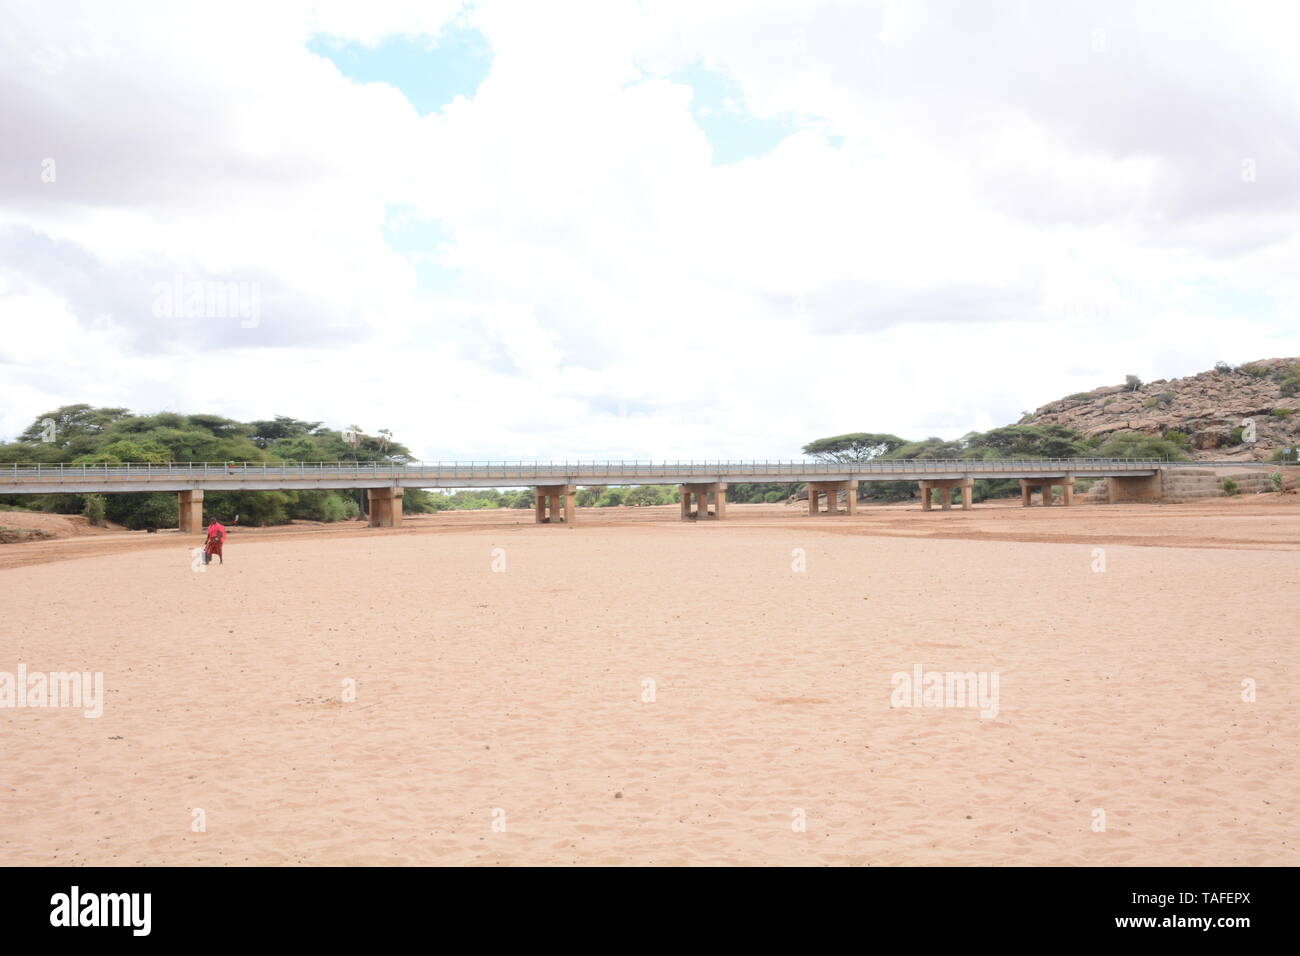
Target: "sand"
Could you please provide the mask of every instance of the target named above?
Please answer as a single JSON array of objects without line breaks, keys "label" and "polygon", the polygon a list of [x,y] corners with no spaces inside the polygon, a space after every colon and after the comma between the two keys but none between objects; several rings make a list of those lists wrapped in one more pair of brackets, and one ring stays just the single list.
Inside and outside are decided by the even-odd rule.
[{"label": "sand", "polygon": [[[679,523],[674,508],[580,510],[577,528],[532,525],[530,512],[456,513],[408,519],[401,528],[301,527],[234,532],[224,566],[192,571],[193,536],[127,533],[0,546],[0,671],[102,670],[107,694],[101,718],[62,708],[0,709],[0,864],[856,864],[1296,865],[1297,860],[1297,571],[1300,567],[1300,496],[1266,496],[1171,506],[1083,506],[1045,510],[991,502],[968,513],[868,507],[856,517],[808,518],[781,506],[730,506],[727,522]],[[968,707],[890,707],[893,674],[929,669],[998,675],[997,716]],[[1245,679],[1257,686],[1257,701],[1242,701]]]}]

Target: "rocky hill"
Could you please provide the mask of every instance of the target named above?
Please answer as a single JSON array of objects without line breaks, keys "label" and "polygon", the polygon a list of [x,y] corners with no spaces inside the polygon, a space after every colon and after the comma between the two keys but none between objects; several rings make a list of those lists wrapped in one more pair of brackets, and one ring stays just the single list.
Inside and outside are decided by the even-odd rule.
[{"label": "rocky hill", "polygon": [[[1203,459],[1268,461],[1278,449],[1300,446],[1300,358],[1273,358],[1233,367],[1221,362],[1212,370],[1181,378],[1141,383],[1130,377],[1128,384],[1105,386],[1048,403],[1021,420],[1020,424],[1059,424],[1089,436],[1106,437],[1115,432],[1132,431],[1160,437],[1179,431],[1190,438],[1192,458]],[[1256,440],[1253,444],[1244,440],[1249,434],[1248,420],[1253,421]]]}]

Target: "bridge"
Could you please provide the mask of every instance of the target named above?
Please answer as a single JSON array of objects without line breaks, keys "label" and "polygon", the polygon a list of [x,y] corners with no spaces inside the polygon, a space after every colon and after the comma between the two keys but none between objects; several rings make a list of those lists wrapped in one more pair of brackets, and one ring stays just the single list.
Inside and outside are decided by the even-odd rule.
[{"label": "bridge", "polygon": [[840,514],[839,497],[845,495],[843,514],[855,514],[859,483],[875,481],[918,481],[924,510],[931,510],[936,497],[943,511],[952,508],[954,492],[960,492],[961,508],[971,510],[974,479],[1019,479],[1023,506],[1031,506],[1035,487],[1044,506],[1054,503],[1054,488],[1060,486],[1062,505],[1071,505],[1076,478],[1106,478],[1110,502],[1160,500],[1163,474],[1184,467],[1260,467],[1258,462],[1174,462],[1152,459],[919,459],[863,462],[785,461],[512,461],[404,463],[362,462],[191,463],[100,465],[0,463],[0,494],[172,492],[179,494],[181,531],[198,532],[203,526],[204,491],[367,489],[371,526],[394,526],[401,521],[404,488],[534,487],[536,522],[573,524],[576,486],[680,484],[682,519],[725,519],[728,482],[807,484],[809,515]]}]

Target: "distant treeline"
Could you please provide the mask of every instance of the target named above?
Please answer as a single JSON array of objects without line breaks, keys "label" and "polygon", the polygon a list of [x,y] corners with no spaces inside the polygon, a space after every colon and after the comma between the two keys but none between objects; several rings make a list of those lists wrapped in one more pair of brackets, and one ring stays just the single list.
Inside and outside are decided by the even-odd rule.
[{"label": "distant treeline", "polygon": [[[165,413],[137,415],[124,408],[99,408],[77,403],[39,416],[14,442],[0,444],[0,462],[99,464],[198,462],[378,461],[401,462],[412,460],[408,448],[392,440],[386,429],[373,436],[360,435],[355,447],[344,440],[343,432],[281,415],[266,421],[240,422],[214,415]],[[365,491],[307,490],[303,491],[206,492],[204,503],[205,516],[246,525],[282,524],[297,519],[331,522],[359,516]],[[179,505],[175,493],[78,494],[0,496],[0,505],[59,513],[80,513],[99,523],[106,519],[133,529],[177,526]],[[405,497],[406,512],[435,511],[427,493],[416,490]]]},{"label": "distant treeline", "polygon": [[[99,464],[192,462],[240,462],[351,461],[405,463],[414,458],[386,429],[373,436],[358,433],[355,445],[345,441],[343,431],[324,427],[322,423],[277,416],[269,420],[241,422],[215,415],[165,413],[137,415],[124,408],[99,408],[77,403],[42,415],[13,442],[0,443],[0,462]],[[805,455],[832,463],[927,458],[1059,458],[1098,457],[1186,459],[1189,437],[1171,430],[1163,438],[1125,432],[1106,439],[1089,439],[1061,425],[1013,425],[948,441],[936,437],[914,442],[883,433],[856,433],[815,440],[802,448]],[[207,492],[204,503],[205,516],[246,525],[282,524],[296,519],[329,522],[359,517],[365,491],[307,490],[293,491]],[[133,529],[176,526],[178,505],[175,493],[0,495],[0,507],[83,514],[96,522],[111,521]],[[534,490],[467,489],[452,493],[406,489],[403,512],[413,514],[450,510],[534,507]],[[671,485],[580,487],[576,502],[582,507],[669,505],[680,500],[680,489]],[[801,483],[733,483],[727,490],[728,501],[739,503],[784,501],[802,489]],[[888,501],[915,497],[916,481],[863,482],[860,497]],[[976,500],[1019,494],[1016,480],[978,480],[974,490]]]},{"label": "distant treeline", "polygon": [[[926,459],[1010,459],[1143,458],[1187,460],[1191,437],[1181,432],[1169,430],[1163,437],[1131,432],[1088,438],[1069,428],[1053,425],[1010,425],[984,432],[972,432],[953,441],[932,437],[916,442],[885,433],[853,433],[815,440],[802,448],[804,455],[830,462],[857,462]],[[920,494],[916,480],[890,482],[862,482],[859,488],[859,498],[885,501],[904,500]],[[975,501],[1020,495],[1018,479],[977,479],[972,490]]]}]

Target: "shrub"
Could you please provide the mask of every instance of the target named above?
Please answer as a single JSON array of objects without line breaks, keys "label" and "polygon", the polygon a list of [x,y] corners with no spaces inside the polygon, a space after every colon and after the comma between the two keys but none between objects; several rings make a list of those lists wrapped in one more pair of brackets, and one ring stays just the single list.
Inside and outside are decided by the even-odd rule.
[{"label": "shrub", "polygon": [[776,490],[765,493],[763,500],[768,503],[774,503],[782,501],[786,496]]},{"label": "shrub", "polygon": [[1214,369],[1215,371],[1221,374],[1229,374],[1234,371],[1233,367],[1228,363],[1223,361],[1215,362]]},{"label": "shrub", "polygon": [[1229,478],[1222,479],[1221,486],[1224,494],[1230,496],[1236,495],[1238,490],[1238,483]]},{"label": "shrub", "polygon": [[1283,479],[1281,472],[1275,471],[1268,476],[1272,484],[1276,493],[1282,491]]},{"label": "shrub", "polygon": [[107,503],[103,494],[89,494],[85,496],[82,514],[89,520],[90,524],[97,526],[104,526],[106,522]]},{"label": "shrub", "polygon": [[1239,371],[1253,378],[1260,378],[1264,377],[1268,374],[1267,369],[1255,363],[1248,363],[1239,367]]},{"label": "shrub", "polygon": [[1229,444],[1234,445],[1242,444],[1243,440],[1244,430],[1243,426],[1236,426],[1230,434],[1230,440]]},{"label": "shrub", "polygon": [[1131,391],[1136,391],[1140,389],[1143,383],[1139,377],[1130,373],[1129,375],[1126,375],[1125,382],[1126,390]]},{"label": "shrub", "polygon": [[1290,408],[1280,407],[1272,409],[1272,415],[1279,418],[1285,419],[1291,417],[1294,410]]},{"label": "shrub", "polygon": [[1134,432],[1120,432],[1109,437],[1097,450],[1097,457],[1110,458],[1161,459],[1176,460],[1184,460],[1188,457],[1179,443],[1166,437],[1156,437]]}]

